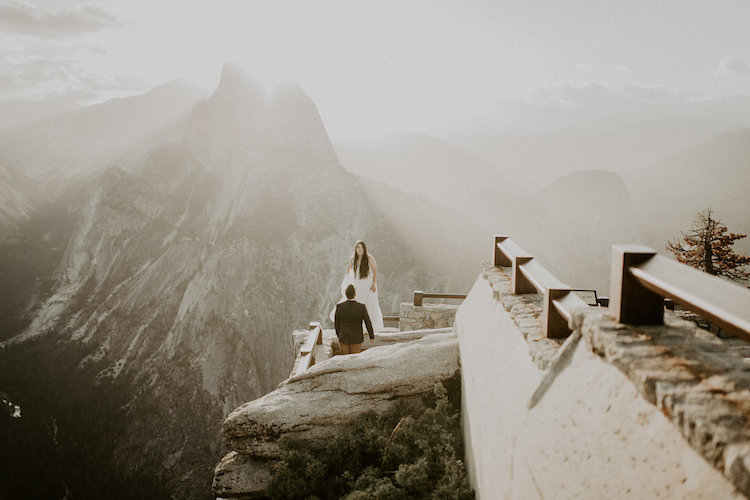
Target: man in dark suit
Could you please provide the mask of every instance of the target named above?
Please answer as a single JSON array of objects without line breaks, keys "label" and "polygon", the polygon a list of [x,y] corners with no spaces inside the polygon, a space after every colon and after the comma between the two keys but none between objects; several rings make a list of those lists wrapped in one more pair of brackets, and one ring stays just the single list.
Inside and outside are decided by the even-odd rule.
[{"label": "man in dark suit", "polygon": [[371,321],[365,305],[354,300],[356,293],[354,286],[350,284],[346,289],[345,294],[348,299],[344,302],[337,304],[334,319],[335,330],[340,344],[341,354],[352,354],[361,352],[362,344],[364,339],[362,324],[364,320],[371,342],[374,342],[374,333]]}]

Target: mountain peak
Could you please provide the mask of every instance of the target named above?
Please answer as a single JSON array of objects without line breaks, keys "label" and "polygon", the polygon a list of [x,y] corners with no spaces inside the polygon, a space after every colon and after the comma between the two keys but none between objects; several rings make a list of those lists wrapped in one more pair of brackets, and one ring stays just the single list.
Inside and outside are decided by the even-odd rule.
[{"label": "mountain peak", "polygon": [[297,82],[288,82],[275,88],[272,94],[272,101],[294,101],[308,103],[312,103],[312,99],[308,96]]},{"label": "mountain peak", "polygon": [[259,84],[250,78],[237,64],[231,63],[224,63],[219,84],[213,95],[226,95],[235,96],[247,93],[256,94],[262,94],[263,92]]},{"label": "mountain peak", "polygon": [[339,165],[338,161],[315,103],[297,83],[285,84],[268,93],[236,64],[226,63],[223,68],[219,85],[210,98],[198,104],[193,111],[189,125],[188,142],[197,159],[206,166],[216,166],[223,169],[232,162],[244,171],[253,170],[249,165],[258,164],[259,154],[284,164]]},{"label": "mountain peak", "polygon": [[272,135],[271,140],[281,145],[286,149],[291,148],[317,154],[321,153],[327,158],[338,163],[323,122],[316,105],[307,93],[296,83],[289,83],[276,88],[273,92],[270,100],[268,112],[268,132]]}]

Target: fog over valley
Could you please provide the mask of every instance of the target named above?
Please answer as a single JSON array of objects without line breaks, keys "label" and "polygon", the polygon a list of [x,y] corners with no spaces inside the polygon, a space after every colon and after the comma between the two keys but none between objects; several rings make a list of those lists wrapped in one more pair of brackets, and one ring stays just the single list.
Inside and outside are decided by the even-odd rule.
[{"label": "fog over valley", "polygon": [[[61,498],[210,498],[213,467],[226,452],[219,438],[220,423],[235,407],[269,393],[288,376],[295,359],[291,332],[317,320],[330,329],[329,313],[341,296],[340,284],[357,240],[364,240],[377,261],[380,308],[393,316],[415,291],[468,293],[482,262],[491,260],[493,235],[506,233],[566,284],[608,295],[611,244],[645,244],[664,254],[666,242],[688,229],[697,211],[710,207],[733,232],[750,233],[750,36],[742,23],[750,8],[739,1],[708,10],[701,2],[621,5],[580,2],[565,9],[540,2],[400,3],[216,2],[213,6],[107,1],[94,5],[41,1],[0,3],[0,342],[0,394],[13,411],[1,414],[0,497]],[[747,237],[734,248],[750,254]],[[647,12],[655,26],[640,22]]]},{"label": "fog over valley", "polygon": [[[615,243],[644,243],[662,252],[665,242],[689,226],[696,212],[711,206],[730,227],[740,232],[749,224],[746,178],[749,174],[750,100],[739,98],[699,102],[670,103],[641,110],[645,104],[634,98],[631,106],[613,106],[609,116],[602,116],[602,102],[569,104],[569,126],[556,131],[520,132],[525,126],[519,125],[517,136],[506,133],[448,135],[441,137],[418,134],[393,135],[369,142],[336,144],[343,166],[352,172],[450,207],[481,227],[485,234],[510,234],[566,282],[577,288],[596,288],[600,294],[608,294],[608,273],[610,246]],[[522,124],[537,120],[543,106],[534,105],[523,116],[518,105],[514,115]],[[561,106],[553,105],[547,110],[557,123],[563,122]],[[626,97],[614,90],[608,92],[610,101],[617,103]],[[748,251],[750,244],[741,240],[736,247]]]}]

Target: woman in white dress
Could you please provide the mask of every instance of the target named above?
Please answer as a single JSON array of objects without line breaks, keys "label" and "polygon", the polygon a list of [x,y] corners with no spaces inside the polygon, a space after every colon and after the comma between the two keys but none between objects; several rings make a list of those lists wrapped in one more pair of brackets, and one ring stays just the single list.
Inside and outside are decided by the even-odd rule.
[{"label": "woman in white dress", "polygon": [[[342,301],[346,300],[345,291],[346,287],[350,284],[354,285],[356,292],[355,301],[365,304],[373,326],[374,331],[379,331],[383,330],[383,318],[381,310],[379,306],[377,287],[377,269],[375,260],[367,251],[366,244],[362,241],[357,241],[354,248],[354,254],[347,267],[345,276],[341,286]],[[330,315],[331,320],[334,321],[335,307]]]}]

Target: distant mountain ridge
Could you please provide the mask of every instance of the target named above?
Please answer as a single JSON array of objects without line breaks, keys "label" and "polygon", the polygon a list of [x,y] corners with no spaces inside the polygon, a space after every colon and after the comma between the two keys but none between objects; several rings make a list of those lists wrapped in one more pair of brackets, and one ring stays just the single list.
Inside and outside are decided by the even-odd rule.
[{"label": "distant mountain ridge", "polygon": [[111,100],[104,103],[57,114],[16,127],[0,131],[0,151],[4,162],[22,171],[29,177],[65,178],[107,165],[124,165],[142,160],[132,157],[134,150],[152,147],[166,138],[165,134],[169,131],[177,132],[175,125],[188,116],[194,104],[204,93],[183,81],[175,81],[164,85],[142,95]]},{"label": "distant mountain ridge", "polygon": [[460,199],[466,198],[486,185],[488,179],[495,179],[493,163],[469,150],[438,138],[413,132],[412,134],[393,134],[376,141],[356,144],[346,143],[336,144],[336,149],[345,168],[357,175],[404,190],[416,192],[433,201]]},{"label": "distant mountain ridge", "polygon": [[[605,88],[591,96],[572,88],[569,102],[525,104],[509,108],[507,116],[499,116],[496,131],[491,126],[471,134],[431,137],[418,134],[404,134],[378,142],[339,145],[343,167],[392,185],[402,183],[401,189],[429,198],[466,215],[488,234],[503,233],[514,237],[564,279],[607,294],[609,248],[616,243],[644,243],[663,253],[667,241],[689,227],[696,212],[712,205],[733,231],[750,232],[750,206],[747,201],[747,128],[750,124],[750,96],[690,102],[681,97],[666,98],[654,89],[630,89],[635,95],[618,96],[612,103]],[[576,240],[583,249],[598,248],[585,258],[588,264],[569,265],[569,260],[586,252],[572,250]],[[738,249],[750,252],[750,242],[740,239]],[[605,172],[620,180],[602,184]],[[376,168],[383,163],[390,165],[388,171]]]}]

